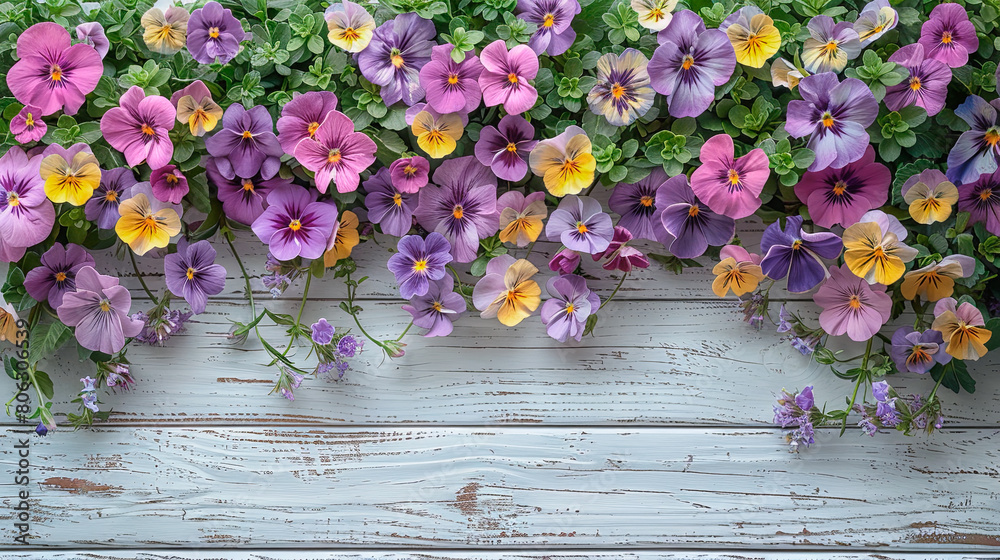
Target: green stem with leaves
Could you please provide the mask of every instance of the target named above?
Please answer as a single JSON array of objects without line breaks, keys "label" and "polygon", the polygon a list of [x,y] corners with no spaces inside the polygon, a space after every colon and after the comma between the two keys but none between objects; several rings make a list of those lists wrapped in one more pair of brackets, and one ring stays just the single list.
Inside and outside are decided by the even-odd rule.
[{"label": "green stem with leaves", "polygon": [[874,339],[870,338],[867,343],[865,352],[862,358],[861,370],[858,374],[849,404],[845,413],[840,434],[843,435],[846,431],[847,423],[847,419],[855,404],[860,386],[869,379],[867,368],[870,357]]}]

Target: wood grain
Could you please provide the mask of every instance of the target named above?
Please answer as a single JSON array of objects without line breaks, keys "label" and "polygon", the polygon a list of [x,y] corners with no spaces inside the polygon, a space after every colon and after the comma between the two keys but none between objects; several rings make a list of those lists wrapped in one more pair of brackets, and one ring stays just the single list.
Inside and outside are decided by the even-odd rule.
[{"label": "wood grain", "polygon": [[[345,429],[302,428],[100,429],[75,433],[59,432],[32,441],[32,508],[37,545],[78,549],[145,547],[319,547],[323,546],[525,548],[638,548],[683,549],[832,547],[844,552],[919,551],[939,544],[963,552],[1000,546],[1000,476],[995,463],[1000,430],[951,430],[946,437],[927,440],[888,434],[875,440],[820,435],[819,446],[799,455],[787,453],[779,430],[645,429],[485,428]],[[4,542],[11,542],[11,523],[0,523]],[[5,441],[17,434],[7,429]]]},{"label": "wood grain", "polygon": [[325,551],[305,550],[285,551],[269,550],[247,551],[221,551],[217,550],[200,552],[189,551],[177,552],[129,550],[56,552],[58,551],[0,553],[0,558],[7,560],[995,560],[1000,556],[978,554],[974,556],[965,554],[891,553],[768,552],[752,551],[705,552],[697,551],[674,552],[664,551],[609,552],[593,549],[575,551],[523,552],[489,552],[485,551],[469,552],[447,551],[438,552],[418,551],[407,552],[366,550],[362,551]]}]

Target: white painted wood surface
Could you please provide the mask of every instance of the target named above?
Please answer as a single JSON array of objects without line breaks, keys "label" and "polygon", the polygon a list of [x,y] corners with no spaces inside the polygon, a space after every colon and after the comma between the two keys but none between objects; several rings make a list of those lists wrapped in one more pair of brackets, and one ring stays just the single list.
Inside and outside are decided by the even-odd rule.
[{"label": "white painted wood surface", "polygon": [[182,552],[123,550],[94,552],[88,551],[56,552],[52,551],[0,553],[0,559],[9,560],[780,560],[993,560],[1000,557],[989,554],[953,554],[899,553],[762,552],[752,551],[733,553],[691,551],[679,552],[658,551],[616,552],[585,549],[574,551],[540,552],[459,552],[455,551],[441,552],[416,551],[410,552],[369,551],[350,551],[326,552],[309,550],[281,551],[238,551]]}]

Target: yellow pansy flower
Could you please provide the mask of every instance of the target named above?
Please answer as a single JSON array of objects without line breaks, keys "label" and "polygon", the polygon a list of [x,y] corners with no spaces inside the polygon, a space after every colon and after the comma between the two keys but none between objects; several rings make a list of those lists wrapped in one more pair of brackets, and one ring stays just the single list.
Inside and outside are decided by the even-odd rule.
[{"label": "yellow pansy flower", "polygon": [[350,211],[344,211],[341,215],[338,225],[332,237],[333,242],[324,254],[324,266],[329,267],[333,266],[340,260],[350,256],[354,247],[359,244],[360,238],[358,230],[359,224],[359,220],[356,214]]},{"label": "yellow pansy flower", "polygon": [[535,175],[542,177],[546,188],[553,196],[560,197],[570,194],[578,194],[593,182],[596,169],[596,160],[592,154],[592,144],[583,129],[577,126],[569,126],[563,133],[551,139],[541,140],[531,152],[529,158],[530,167]]},{"label": "yellow pansy flower", "polygon": [[167,9],[165,13],[158,8],[151,8],[145,12],[140,21],[144,29],[143,38],[147,46],[150,50],[161,54],[170,55],[177,53],[185,46],[186,40],[187,24],[190,16],[186,10],[180,7],[172,6]]},{"label": "yellow pansy flower", "polygon": [[672,18],[672,12],[677,4],[677,0],[631,0],[630,4],[632,8],[638,15],[638,23],[645,28],[654,31],[660,31],[667,27]]},{"label": "yellow pansy flower", "polygon": [[507,326],[515,326],[530,315],[541,303],[539,285],[531,278],[538,272],[537,268],[525,259],[516,260],[509,255],[501,255],[488,262],[486,274],[475,286],[473,294],[473,301],[476,307],[481,310],[481,317],[486,318],[497,317],[501,323]]},{"label": "yellow pansy flower", "polygon": [[904,184],[902,189],[904,201],[909,205],[909,214],[918,224],[930,224],[947,220],[951,215],[953,207],[958,201],[959,195],[957,188],[941,171],[932,169],[911,178]]},{"label": "yellow pansy flower", "polygon": [[747,6],[726,20],[735,19],[730,25],[721,30],[726,32],[734,48],[737,60],[741,64],[755,68],[761,68],[767,60],[777,53],[781,45],[781,36],[772,19],[755,6]]},{"label": "yellow pansy flower", "polygon": [[956,279],[968,277],[975,271],[975,259],[964,255],[950,255],[938,262],[906,273],[900,288],[903,295],[907,300],[912,300],[918,295],[926,301],[938,301],[953,294]]},{"label": "yellow pansy flower", "polygon": [[956,306],[957,301],[952,298],[945,298],[938,302],[934,309],[936,317],[931,328],[942,333],[943,339],[947,343],[946,352],[955,358],[975,361],[986,354],[988,350],[985,345],[992,337],[992,332],[985,327],[985,323],[981,313],[975,306],[966,302]]},{"label": "yellow pansy flower", "polygon": [[67,202],[74,206],[83,206],[91,197],[94,191],[100,186],[101,172],[97,159],[92,153],[81,151],[72,156],[72,161],[67,162],[63,155],[57,154],[51,154],[43,159],[40,166],[40,173],[44,182],[44,189],[47,196],[52,202],[59,203]]},{"label": "yellow pansy flower", "polygon": [[160,209],[154,208],[147,194],[140,192],[130,198],[121,202],[118,209],[121,216],[115,226],[115,230],[120,239],[129,245],[136,254],[141,256],[153,248],[162,248],[168,245],[171,237],[178,234],[181,228],[180,217],[177,211],[167,205],[160,204]]},{"label": "yellow pansy flower", "polygon": [[462,136],[464,132],[464,127],[461,119],[458,114],[449,114],[437,116],[429,111],[425,110],[416,115],[411,126],[411,131],[417,138],[418,146],[433,158],[438,159],[450,154],[457,148],[457,142]]},{"label": "yellow pansy flower", "polygon": [[896,218],[876,210],[865,214],[859,222],[847,228],[843,236],[845,251],[844,256],[845,262],[852,273],[864,279],[871,284],[877,283],[887,285],[901,278],[905,270],[905,263],[913,260],[919,251],[906,245],[902,241],[906,236],[906,231]]}]

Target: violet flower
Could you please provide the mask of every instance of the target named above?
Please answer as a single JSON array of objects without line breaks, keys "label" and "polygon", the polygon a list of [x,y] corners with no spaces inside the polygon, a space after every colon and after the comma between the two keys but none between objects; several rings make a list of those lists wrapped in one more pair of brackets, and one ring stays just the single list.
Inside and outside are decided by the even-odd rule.
[{"label": "violet flower", "polygon": [[631,272],[633,268],[648,268],[649,260],[642,252],[635,248],[627,245],[628,241],[632,241],[632,234],[623,227],[617,225],[614,229],[614,235],[607,249],[602,254],[593,254],[593,260],[597,261],[603,258],[608,260],[601,266],[606,270],[618,270],[622,272]]},{"label": "violet flower", "polygon": [[208,240],[202,240],[189,245],[183,238],[177,245],[177,252],[164,256],[164,277],[167,288],[175,295],[184,298],[190,306],[193,313],[198,314],[204,312],[208,296],[220,294],[225,287],[226,269],[221,265],[215,263],[217,253]]},{"label": "violet flower", "polygon": [[470,262],[476,258],[480,240],[495,234],[500,227],[496,209],[497,193],[496,178],[490,170],[482,165],[471,155],[444,161],[436,170],[433,176],[433,182],[420,190],[418,206],[414,214],[423,229],[440,232],[451,243],[452,253],[456,262]]},{"label": "violet flower", "polygon": [[400,192],[393,184],[390,179],[390,171],[385,168],[381,168],[364,182],[365,198],[365,205],[368,211],[368,219],[374,224],[379,224],[384,233],[398,237],[404,236],[411,229],[414,209],[416,205],[416,197],[412,194]]},{"label": "violet flower", "polygon": [[925,57],[924,47],[918,43],[904,46],[891,55],[888,60],[904,67],[909,71],[909,77],[907,81],[887,88],[884,100],[887,108],[894,112],[911,105],[924,108],[930,116],[936,115],[944,108],[949,84],[953,75],[947,65],[935,59]]},{"label": "violet flower", "polygon": [[534,140],[535,128],[520,115],[505,115],[496,126],[488,125],[481,129],[479,138],[475,146],[475,154],[480,163],[489,167],[498,178],[514,182],[522,180],[529,170],[527,161],[528,155],[538,142]]},{"label": "violet flower", "polygon": [[829,232],[808,233],[801,230],[803,219],[800,215],[786,218],[784,231],[777,220],[765,229],[761,242],[761,251],[764,255],[760,265],[764,274],[775,280],[788,277],[788,290],[794,293],[807,292],[823,281],[827,275],[826,265],[821,259],[835,259],[840,255],[843,245],[841,240],[836,234]]},{"label": "violet flower", "polygon": [[131,188],[138,183],[133,172],[129,167],[121,167],[102,171],[100,184],[84,207],[86,219],[95,222],[98,228],[109,230],[114,229],[120,215],[118,208],[121,201],[131,198]]},{"label": "violet flower", "polygon": [[558,272],[560,275],[571,274],[577,269],[581,260],[580,254],[568,248],[564,248],[554,255],[549,262],[549,268],[554,272]]},{"label": "violet flower", "polygon": [[903,326],[894,332],[889,352],[899,371],[926,374],[936,363],[945,364],[951,361],[952,356],[944,351],[944,340],[942,334],[935,330],[928,330],[921,333],[910,327]]},{"label": "violet flower", "polygon": [[223,116],[223,128],[205,140],[206,149],[213,158],[220,174],[229,180],[235,177],[253,177],[259,173],[263,179],[270,179],[276,175],[280,167],[280,158],[284,153],[273,131],[272,119],[266,108],[259,105],[247,110],[239,103],[234,103],[227,108]]},{"label": "violet flower", "polygon": [[579,342],[582,338],[588,317],[596,313],[600,306],[600,298],[588,288],[584,277],[572,274],[551,277],[546,284],[546,289],[550,296],[541,306],[540,315],[548,335],[559,342],[564,342],[571,337]]},{"label": "violet flower", "polygon": [[387,107],[401,100],[409,107],[423,99],[425,92],[419,82],[419,71],[430,60],[436,32],[433,22],[419,16],[415,13],[403,13],[379,26],[374,32],[373,37],[367,48],[357,54],[358,66],[365,78],[373,84],[381,86],[381,97]]},{"label": "violet flower", "polygon": [[98,53],[102,59],[107,55],[110,49],[110,43],[101,24],[97,22],[85,22],[78,25],[75,29],[77,40],[93,47]]},{"label": "violet flower", "polygon": [[337,108],[338,98],[333,92],[323,91],[311,91],[296,96],[282,107],[281,115],[278,119],[276,125],[278,133],[277,137],[282,149],[286,154],[294,156],[296,146],[302,140],[315,137],[316,131],[329,114]]},{"label": "violet flower", "polygon": [[189,185],[186,178],[176,165],[168,165],[163,167],[154,169],[151,174],[150,181],[153,195],[159,200],[163,202],[169,202],[173,204],[180,204],[182,199],[189,191]]},{"label": "violet flower", "polygon": [[461,295],[453,291],[454,285],[454,278],[446,273],[443,278],[430,282],[429,288],[425,295],[412,297],[408,304],[401,307],[413,316],[413,324],[419,327],[427,329],[424,337],[447,336],[453,331],[453,324],[467,309],[467,303]]},{"label": "violet flower", "polygon": [[131,305],[131,296],[127,288],[120,286],[117,278],[98,274],[92,266],[85,266],[77,271],[75,280],[76,290],[64,294],[63,299],[57,310],[58,317],[66,326],[75,327],[75,337],[83,348],[114,355],[125,346],[125,337],[135,337],[143,330],[143,322],[134,320],[127,315]]},{"label": "violet flower", "polygon": [[460,112],[469,113],[478,108],[482,95],[478,80],[483,68],[474,51],[469,51],[461,62],[456,62],[451,55],[454,45],[437,45],[432,48],[431,60],[419,70],[419,83],[426,93],[427,104],[438,113],[444,114]]},{"label": "violet flower", "polygon": [[955,110],[955,114],[961,118],[970,126],[970,130],[963,132],[949,154],[947,160],[947,177],[957,185],[975,181],[983,174],[994,173],[1000,164],[1000,122],[997,115],[1000,110],[1000,99],[995,99],[988,103],[982,97],[971,95]]},{"label": "violet flower", "polygon": [[806,171],[794,188],[795,196],[807,205],[812,220],[821,227],[829,228],[836,224],[848,227],[858,222],[866,212],[880,207],[887,202],[892,179],[889,169],[884,165],[875,161],[874,147],[868,146],[862,158],[839,169],[830,168],[820,171]]},{"label": "violet flower", "polygon": [[292,180],[282,178],[276,175],[270,179],[264,179],[259,175],[246,178],[235,176],[229,180],[219,172],[216,159],[209,159],[206,165],[206,172],[209,182],[217,188],[218,198],[222,203],[223,212],[228,219],[246,225],[252,224],[263,212],[267,205],[267,196],[273,190],[287,189],[293,186]]},{"label": "violet flower", "polygon": [[569,249],[590,254],[601,253],[607,249],[614,235],[614,229],[611,217],[603,211],[600,202],[591,197],[580,197],[576,195],[566,195],[557,208],[552,211],[545,229],[547,238],[551,241],[559,241]]},{"label": "violet flower", "polygon": [[311,325],[311,338],[314,343],[321,346],[330,344],[333,340],[336,330],[325,318],[321,318],[315,323]]},{"label": "violet flower", "polygon": [[95,267],[95,262],[92,256],[82,246],[72,243],[65,245],[57,242],[41,256],[41,264],[30,270],[25,276],[23,284],[28,294],[37,301],[47,301],[53,309],[58,308],[61,303],[65,294],[76,290],[75,278],[77,273],[85,266]]},{"label": "violet flower", "polygon": [[130,167],[136,167],[145,161],[153,168],[165,167],[172,158],[174,148],[168,132],[173,128],[176,115],[176,110],[167,98],[156,95],[147,96],[140,86],[132,86],[120,99],[119,107],[110,108],[101,118],[100,130],[106,140],[111,146],[125,155],[126,161]]},{"label": "violet flower", "polygon": [[803,42],[802,59],[803,67],[809,72],[816,74],[828,72],[839,73],[845,69],[848,61],[855,58],[860,54],[862,47],[859,35],[853,28],[853,24],[849,22],[835,23],[832,17],[825,15],[818,15],[810,19],[807,27],[811,37]]},{"label": "violet flower", "polygon": [[735,234],[735,220],[711,211],[705,204],[696,197],[685,175],[681,174],[666,181],[656,190],[655,205],[662,209],[660,220],[666,234],[661,241],[675,257],[684,259],[701,256],[707,249],[709,245],[720,246],[729,242]]},{"label": "violet flower", "polygon": [[560,55],[567,51],[575,41],[577,35],[572,26],[573,17],[581,12],[581,6],[578,0],[517,0],[517,16],[524,21],[535,24],[537,28],[528,41],[528,46],[538,55],[545,53],[552,57]]},{"label": "violet flower", "polygon": [[847,334],[850,339],[857,342],[865,342],[872,338],[891,317],[892,299],[886,292],[886,286],[879,284],[870,284],[850,271],[847,265],[829,268],[830,277],[813,296],[813,300],[823,309],[819,318],[820,326],[828,333],[835,336]]},{"label": "violet flower", "polygon": [[41,117],[41,112],[37,107],[24,106],[11,120],[9,125],[10,131],[18,143],[25,144],[39,140],[45,135],[48,127]]},{"label": "violet flower", "polygon": [[268,206],[250,227],[261,241],[268,246],[272,255],[279,261],[285,261],[298,257],[313,259],[322,257],[327,247],[327,240],[331,237],[338,222],[336,208],[330,204],[316,201],[316,193],[301,187],[295,186],[288,188],[271,190],[267,197]]},{"label": "violet flower", "polygon": [[72,45],[70,34],[61,25],[51,22],[35,23],[18,36],[16,53],[18,60],[7,72],[6,83],[14,97],[25,106],[37,107],[43,117],[61,110],[68,115],[75,115],[85,102],[85,97],[95,89],[103,73],[102,57],[93,46],[83,43]]},{"label": "violet flower", "polygon": [[948,2],[936,5],[932,10],[928,20],[923,23],[918,43],[924,47],[927,58],[934,59],[944,63],[953,68],[959,68],[965,66],[968,62],[970,53],[976,52],[979,47],[979,42],[974,24],[970,22],[968,14],[962,5]]},{"label": "violet flower", "polygon": [[988,232],[1000,236],[1000,168],[992,173],[980,175],[976,181],[959,186],[959,198],[958,205],[959,211],[970,212],[970,223],[984,223]]},{"label": "violet flower", "polygon": [[532,108],[538,97],[537,90],[528,82],[536,77],[539,69],[539,62],[536,54],[527,45],[517,45],[508,51],[504,41],[498,39],[482,49],[480,60],[484,68],[478,80],[483,93],[484,104],[488,107],[502,105],[509,114],[520,114]]},{"label": "violet flower", "polygon": [[429,177],[430,165],[427,159],[419,155],[415,155],[410,157],[400,158],[394,161],[388,168],[389,176],[393,186],[401,192],[410,194],[418,192],[419,189],[427,185]]},{"label": "violet flower", "polygon": [[242,28],[240,21],[234,16],[231,10],[225,9],[218,2],[210,1],[201,8],[194,10],[191,14],[187,24],[187,47],[194,59],[203,64],[210,64],[215,63],[226,64],[238,54],[240,42],[246,38],[247,34]]},{"label": "violet flower", "polygon": [[452,261],[451,246],[442,234],[435,232],[430,232],[425,240],[418,235],[407,235],[398,242],[398,251],[389,258],[387,267],[394,275],[399,286],[401,295],[405,299],[426,295],[430,287],[430,282],[440,280],[447,274],[446,265]]},{"label": "violet flower", "polygon": [[354,122],[344,114],[334,110],[328,113],[325,119],[316,130],[314,137],[305,139],[298,143],[294,151],[295,157],[305,168],[315,172],[314,178],[318,191],[325,194],[331,182],[335,184],[338,192],[343,193],[356,191],[360,182],[360,173],[375,161],[377,146],[366,134],[354,131]]},{"label": "violet flower", "polygon": [[55,209],[45,193],[44,182],[39,172],[42,156],[29,158],[20,147],[11,147],[0,159],[0,241],[0,261],[11,262],[18,260],[24,255],[25,249],[39,243],[50,236],[55,221]]},{"label": "violet flower", "polygon": [[654,241],[658,240],[663,236],[656,233],[663,228],[660,218],[663,208],[656,205],[656,197],[658,189],[668,180],[666,172],[661,167],[657,167],[646,177],[634,184],[620,183],[615,186],[608,203],[609,208],[621,216],[618,225],[627,229],[634,237]]}]

